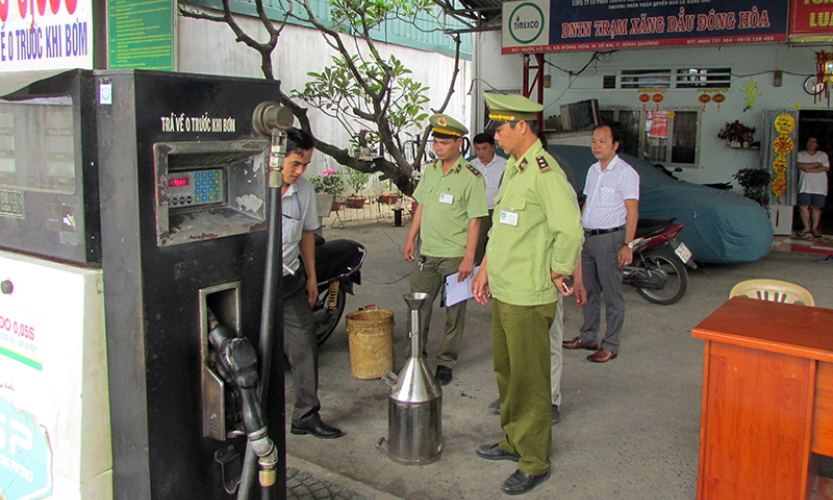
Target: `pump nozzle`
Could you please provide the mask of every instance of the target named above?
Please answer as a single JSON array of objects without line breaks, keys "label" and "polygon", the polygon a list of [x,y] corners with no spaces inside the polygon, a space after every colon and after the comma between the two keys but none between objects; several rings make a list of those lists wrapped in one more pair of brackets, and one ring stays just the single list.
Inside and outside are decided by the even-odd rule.
[{"label": "pump nozzle", "polygon": [[259,478],[262,486],[271,486],[275,482],[278,457],[277,450],[269,436],[266,419],[256,393],[256,388],[258,383],[257,358],[256,352],[247,338],[235,335],[219,321],[209,308],[208,312],[209,334],[209,342],[217,354],[216,364],[220,375],[233,387],[241,402],[243,422],[250,445],[258,457],[261,468]]}]

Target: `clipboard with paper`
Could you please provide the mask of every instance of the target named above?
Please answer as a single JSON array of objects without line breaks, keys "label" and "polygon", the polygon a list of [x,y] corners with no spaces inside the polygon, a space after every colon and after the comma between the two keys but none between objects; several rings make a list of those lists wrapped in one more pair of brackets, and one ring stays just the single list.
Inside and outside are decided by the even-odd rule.
[{"label": "clipboard with paper", "polygon": [[444,287],[442,301],[443,307],[449,307],[474,297],[471,290],[472,286],[473,278],[479,272],[480,266],[476,266],[472,275],[461,282],[457,282],[459,273],[454,273],[446,276],[444,282]]}]

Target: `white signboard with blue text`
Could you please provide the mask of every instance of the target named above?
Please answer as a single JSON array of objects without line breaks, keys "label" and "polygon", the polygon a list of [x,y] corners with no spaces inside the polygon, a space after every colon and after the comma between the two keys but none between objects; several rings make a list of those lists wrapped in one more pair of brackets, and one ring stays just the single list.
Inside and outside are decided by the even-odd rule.
[{"label": "white signboard with blue text", "polygon": [[0,72],[80,68],[93,69],[93,17],[91,0],[0,0],[0,64]]}]

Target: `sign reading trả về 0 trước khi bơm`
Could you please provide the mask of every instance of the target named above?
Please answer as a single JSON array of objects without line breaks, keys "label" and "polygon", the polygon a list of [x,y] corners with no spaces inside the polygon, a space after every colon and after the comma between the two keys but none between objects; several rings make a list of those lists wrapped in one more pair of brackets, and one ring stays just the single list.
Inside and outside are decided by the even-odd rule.
[{"label": "sign reading tr\u1ea3 v\u1ec1 0 tr\u01b0\u1edbc khi b\u01a1m", "polygon": [[737,0],[730,2],[719,2],[712,0],[530,0],[503,3],[503,53],[535,53],[574,50],[598,50],[632,48],[645,48],[676,45],[693,46],[717,44],[784,42],[787,37],[787,13],[790,3],[785,0]]},{"label": "sign reading tr\u1ea3 v\u1ec1 0 tr\u01b0\u1edbc khi b\u01a1m", "polygon": [[80,68],[93,69],[93,27],[92,0],[0,0],[0,72]]}]

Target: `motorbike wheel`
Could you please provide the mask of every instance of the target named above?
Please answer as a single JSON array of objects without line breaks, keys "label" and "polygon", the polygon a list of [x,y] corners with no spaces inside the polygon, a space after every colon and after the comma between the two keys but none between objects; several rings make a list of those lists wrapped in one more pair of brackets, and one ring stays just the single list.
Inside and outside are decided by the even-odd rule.
[{"label": "motorbike wheel", "polygon": [[637,292],[649,302],[662,305],[670,305],[679,301],[685,293],[687,288],[688,276],[685,265],[675,253],[668,246],[659,246],[646,251],[635,265],[639,267],[647,268],[651,270],[663,270],[667,276],[667,282],[661,290],[654,290],[637,288]]},{"label": "motorbike wheel", "polygon": [[341,286],[338,292],[337,302],[335,307],[331,309],[327,307],[328,289],[325,288],[319,295],[313,314],[317,343],[319,347],[329,338],[339,322],[345,308],[346,300],[346,293]]}]

